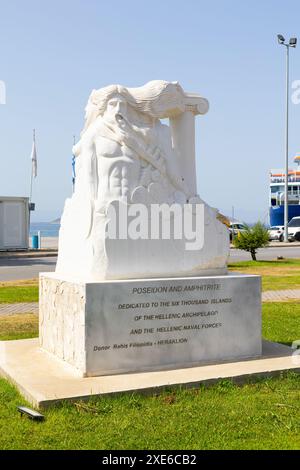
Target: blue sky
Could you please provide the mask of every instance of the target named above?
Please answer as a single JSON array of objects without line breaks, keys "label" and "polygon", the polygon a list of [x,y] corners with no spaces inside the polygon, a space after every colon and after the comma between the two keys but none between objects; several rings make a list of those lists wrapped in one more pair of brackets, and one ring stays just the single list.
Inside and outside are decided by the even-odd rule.
[{"label": "blue sky", "polygon": [[[185,90],[200,93],[210,101],[209,114],[197,118],[196,135],[198,192],[208,203],[228,214],[234,205],[237,218],[251,222],[260,219],[267,221],[268,203],[268,169],[284,166],[284,111],[285,61],[284,48],[277,44],[276,35],[299,36],[300,2],[292,0],[216,0],[211,2],[199,0],[104,1],[98,0],[25,0],[0,0],[0,80],[6,83],[6,105],[0,104],[0,195],[28,195],[31,166],[30,159],[33,127],[37,131],[38,176],[34,183],[33,199],[37,207],[33,221],[48,221],[60,216],[65,198],[71,194],[71,150],[74,134],[78,136],[83,124],[84,108],[91,89],[114,83],[137,87],[152,79],[178,80]],[[300,105],[291,104],[290,121],[290,160],[300,149]],[[300,43],[298,48],[291,50],[291,81],[300,79]]]}]

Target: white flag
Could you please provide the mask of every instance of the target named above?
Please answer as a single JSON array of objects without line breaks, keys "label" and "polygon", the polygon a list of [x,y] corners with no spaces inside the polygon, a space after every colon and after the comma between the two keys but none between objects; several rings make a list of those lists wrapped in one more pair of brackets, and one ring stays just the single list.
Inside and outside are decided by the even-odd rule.
[{"label": "white flag", "polygon": [[32,176],[35,177],[37,176],[37,155],[36,150],[35,139],[33,142],[31,155],[32,167]]}]

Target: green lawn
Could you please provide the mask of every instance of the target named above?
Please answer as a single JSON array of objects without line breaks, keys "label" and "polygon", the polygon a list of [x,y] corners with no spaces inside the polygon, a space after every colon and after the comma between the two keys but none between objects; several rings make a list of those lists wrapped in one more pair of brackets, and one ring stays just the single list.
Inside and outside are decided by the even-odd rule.
[{"label": "green lawn", "polygon": [[[285,259],[278,261],[247,261],[231,263],[228,265],[230,271],[237,271],[245,273],[262,275],[262,287],[264,291],[269,290],[279,290],[295,288],[300,289],[300,259]],[[29,280],[27,281],[4,282],[0,283],[0,303],[33,302],[38,302],[38,280]]]},{"label": "green lawn", "polygon": [[253,260],[235,262],[233,263],[229,263],[228,266],[229,268],[233,267],[250,268],[254,267],[255,268],[270,267],[274,268],[279,268],[298,267],[299,271],[300,269],[300,259],[291,259],[285,258],[281,260],[265,260],[251,261]]},{"label": "green lawn", "polygon": [[[166,391],[158,395],[129,394],[91,399],[88,403],[81,402],[69,403],[54,407],[44,412],[46,419],[44,423],[37,423],[20,417],[16,410],[16,406],[27,403],[5,379],[0,379],[0,426],[5,432],[0,433],[0,449],[150,449],[300,449],[300,374],[286,373],[275,378],[263,379],[254,378],[242,386],[235,385],[230,381],[220,381],[212,386],[202,386],[195,389],[186,390],[178,388]],[[289,344],[294,340],[300,339],[300,302],[263,303],[263,336],[267,339]],[[26,314],[0,318],[0,340],[21,338],[37,336],[38,321],[36,315]],[[296,271],[300,270],[300,262],[291,262],[270,264],[266,263],[260,266],[264,276],[279,277],[279,270],[293,269],[292,277],[297,277]],[[16,287],[14,297],[20,303],[21,289],[30,289],[32,295],[37,295],[36,285]],[[239,267],[243,270],[257,269],[257,265],[247,261],[248,267],[244,264]],[[5,285],[2,289],[7,292],[8,287],[15,287]],[[231,269],[236,269],[238,262]],[[272,275],[266,272],[272,270]],[[7,298],[11,293],[1,298]]]},{"label": "green lawn", "polygon": [[8,303],[29,302],[38,302],[38,285],[24,286],[17,286],[10,285],[6,286],[0,286],[0,303]]},{"label": "green lawn", "polygon": [[247,274],[257,274],[262,276],[262,291],[273,290],[300,289],[300,260],[296,259],[285,259],[278,261],[247,261],[231,263],[228,265],[230,271],[237,271]]},{"label": "green lawn", "polygon": [[298,274],[296,275],[291,276],[285,275],[285,277],[284,278],[273,276],[264,276],[262,279],[262,290],[264,291],[275,290],[300,289],[300,278]]},{"label": "green lawn", "polygon": [[[263,337],[268,340],[280,342],[286,344],[290,344],[295,340],[300,338],[300,302],[275,302],[273,303],[264,303],[262,307]],[[33,314],[25,314],[23,315],[13,315],[0,318],[0,340],[8,340],[29,338],[38,336],[38,317]]]},{"label": "green lawn", "polygon": [[296,302],[289,302],[279,303],[281,302],[263,303],[262,308],[263,313],[262,320],[263,327],[262,329],[264,338],[271,341],[279,342],[284,344],[291,345],[294,340],[300,339],[300,301]]},{"label": "green lawn", "polygon": [[[19,417],[16,411],[16,406],[27,403],[6,380],[0,379],[0,427],[5,430],[0,436],[0,449],[300,449],[300,375],[289,373],[270,379],[255,379],[242,386],[235,385],[230,381],[222,381],[213,386],[189,390],[180,389],[170,390],[158,395],[145,396],[138,394],[96,398],[87,403],[65,404],[45,411],[46,421],[42,423],[36,423]],[[300,303],[267,303],[263,305],[263,334],[265,338],[290,344],[294,340],[300,338]],[[15,339],[20,337],[37,335],[37,316],[27,314],[2,318],[0,322],[0,339]]]},{"label": "green lawn", "polygon": [[5,431],[0,434],[0,449],[7,449],[244,449],[300,449],[300,375],[289,373],[277,378],[260,380],[241,386],[234,385],[229,381],[223,381],[213,386],[189,390],[178,389],[157,395],[145,396],[138,394],[98,398],[86,403],[68,404],[45,411],[46,420],[42,423],[33,422],[25,418],[21,419],[16,411],[17,406],[25,403],[13,387],[0,378],[0,427]]}]

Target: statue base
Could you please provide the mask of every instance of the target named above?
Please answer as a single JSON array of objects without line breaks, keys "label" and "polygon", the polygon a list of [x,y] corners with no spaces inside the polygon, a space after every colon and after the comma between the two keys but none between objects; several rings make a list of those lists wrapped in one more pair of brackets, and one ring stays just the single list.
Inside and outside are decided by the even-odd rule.
[{"label": "statue base", "polygon": [[237,274],[217,276],[90,282],[86,283],[70,279],[62,279],[55,273],[45,273],[40,276],[40,347],[69,364],[84,377],[98,376],[132,372],[151,371],[195,366],[203,363],[261,356],[261,289],[259,276]]}]

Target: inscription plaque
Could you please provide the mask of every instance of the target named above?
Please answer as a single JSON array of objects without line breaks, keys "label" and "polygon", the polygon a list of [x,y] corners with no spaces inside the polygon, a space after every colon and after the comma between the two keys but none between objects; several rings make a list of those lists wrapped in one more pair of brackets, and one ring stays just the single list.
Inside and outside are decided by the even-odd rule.
[{"label": "inscription plaque", "polygon": [[[73,365],[80,369],[84,375],[91,376],[147,370],[160,370],[166,368],[192,366],[206,362],[253,357],[261,354],[261,308],[260,277],[247,275],[228,275],[222,276],[142,280],[110,281],[84,284],[77,292],[83,294],[82,315],[77,315],[79,325],[73,322],[74,336],[77,340],[77,346],[84,348],[79,360],[73,360]],[[41,345],[49,351],[55,342],[50,329],[56,321],[56,334],[64,342],[63,358],[72,364],[75,345],[70,344],[70,334],[64,333],[66,328],[61,326],[58,317],[49,319],[50,311],[47,319],[41,319]],[[44,275],[42,281],[42,290],[47,285],[48,293],[54,288],[57,302],[57,280],[54,275]],[[63,310],[66,322],[70,322],[66,304]],[[79,302],[74,293],[72,302]],[[83,334],[84,338],[77,337]]]}]

